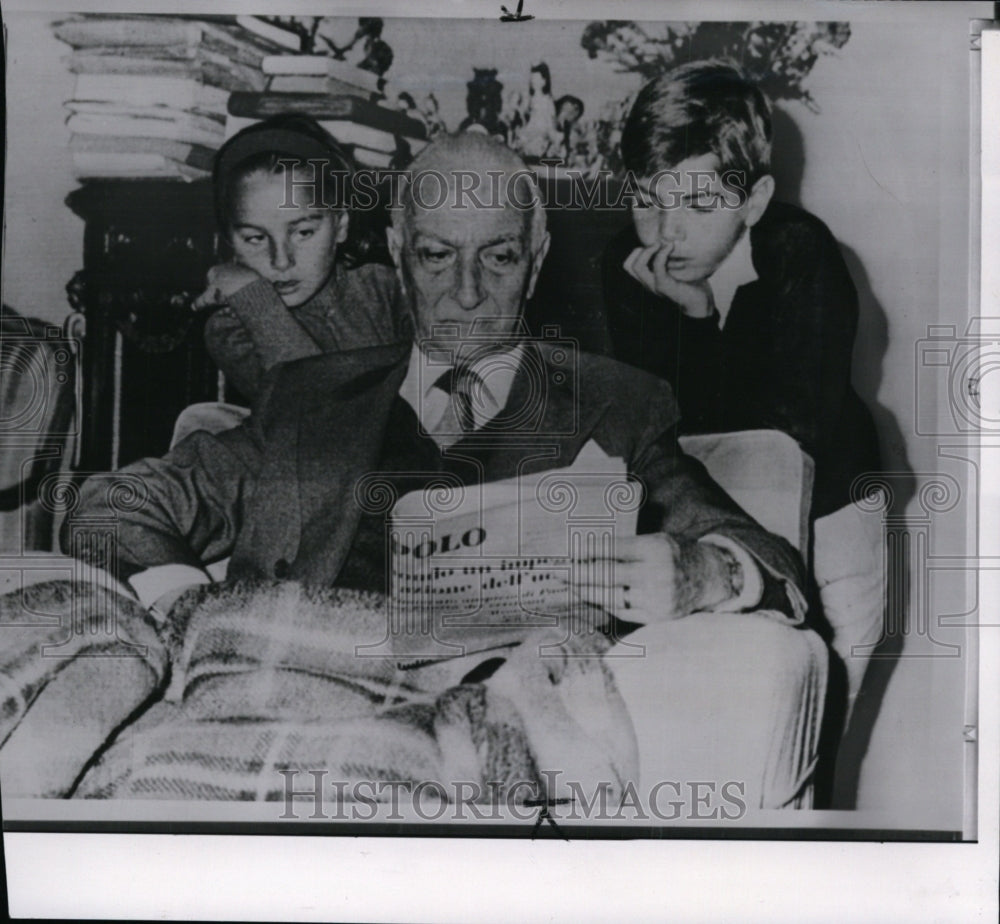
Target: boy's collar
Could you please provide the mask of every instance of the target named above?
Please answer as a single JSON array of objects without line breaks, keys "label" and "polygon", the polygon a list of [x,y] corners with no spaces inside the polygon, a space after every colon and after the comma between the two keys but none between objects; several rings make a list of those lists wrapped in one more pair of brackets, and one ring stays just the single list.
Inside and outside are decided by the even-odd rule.
[{"label": "boy's collar", "polygon": [[745,229],[733,248],[708,279],[722,323],[724,323],[738,288],[759,278],[752,261],[752,253],[749,227]]}]

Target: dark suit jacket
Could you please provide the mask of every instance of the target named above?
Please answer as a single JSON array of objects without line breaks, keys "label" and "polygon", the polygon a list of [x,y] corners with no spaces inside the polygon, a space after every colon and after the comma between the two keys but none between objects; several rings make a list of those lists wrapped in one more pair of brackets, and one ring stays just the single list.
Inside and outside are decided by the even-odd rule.
[{"label": "dark suit jacket", "polygon": [[[193,433],[162,459],[145,459],[127,468],[148,486],[150,500],[139,509],[119,512],[118,571],[122,578],[151,566],[176,562],[199,566],[231,555],[228,577],[280,577],[327,584],[336,582],[363,513],[355,493],[359,478],[377,469],[390,411],[406,373],[411,343],[309,357],[273,369],[247,424],[219,434]],[[640,515],[640,529],[661,529],[680,539],[694,540],[711,533],[727,535],[748,549],[786,591],[795,617],[803,616],[801,559],[788,543],[762,529],[721,490],[698,463],[681,453],[675,440],[678,415],[668,384],[609,358],[581,354],[571,363],[553,361],[557,346],[530,344],[512,386],[507,408],[526,408],[515,427],[472,436],[490,443],[484,454],[483,476],[486,481],[568,465],[591,438],[609,455],[625,458],[630,473],[645,483],[648,501]],[[106,481],[84,484],[80,515],[112,514]]]}]

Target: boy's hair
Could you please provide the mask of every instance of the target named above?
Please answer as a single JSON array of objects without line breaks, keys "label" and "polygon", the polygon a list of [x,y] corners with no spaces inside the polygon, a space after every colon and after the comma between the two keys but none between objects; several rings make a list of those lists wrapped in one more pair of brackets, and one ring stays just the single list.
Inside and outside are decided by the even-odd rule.
[{"label": "boy's hair", "polygon": [[339,192],[349,189],[347,182],[355,170],[350,159],[337,142],[314,118],[297,114],[287,114],[272,117],[246,127],[226,141],[216,154],[213,169],[213,187],[217,222],[221,229],[228,230],[233,214],[237,186],[242,179],[258,170],[278,174],[285,168],[281,161],[297,160],[304,165],[317,160],[324,161],[323,171],[327,174],[325,184],[327,203],[341,209],[346,203],[328,201]]},{"label": "boy's hair", "polygon": [[771,139],[771,105],[764,93],[734,64],[721,60],[692,62],[675,68],[642,87],[623,126],[621,144],[622,159],[627,170],[640,177],[650,177],[662,170],[669,170],[685,159],[711,153],[719,158],[721,171],[738,171],[744,181],[729,184],[746,190],[770,171]]}]

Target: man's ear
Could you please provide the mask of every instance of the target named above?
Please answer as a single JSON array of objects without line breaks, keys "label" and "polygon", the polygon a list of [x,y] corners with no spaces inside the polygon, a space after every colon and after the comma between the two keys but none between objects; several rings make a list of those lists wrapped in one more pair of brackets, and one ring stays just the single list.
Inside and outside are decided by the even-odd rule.
[{"label": "man's ear", "polygon": [[336,232],[335,239],[337,244],[342,244],[347,238],[349,226],[349,212],[345,209],[336,217]]},{"label": "man's ear", "polygon": [[386,229],[387,244],[392,260],[398,271],[401,266],[401,253],[402,247],[401,234],[398,228],[394,224],[389,224]]},{"label": "man's ear", "polygon": [[774,194],[775,184],[773,176],[766,174],[758,179],[754,184],[748,197],[745,223],[747,227],[752,227],[759,221],[771,200]]},{"label": "man's ear", "polygon": [[403,292],[406,292],[405,278],[403,269],[402,254],[402,242],[403,234],[402,230],[393,224],[389,224],[386,229],[386,235],[387,245],[393,262],[395,266],[396,274]]},{"label": "man's ear", "polygon": [[525,302],[532,297],[540,270],[543,263],[548,252],[551,238],[549,233],[545,232],[540,241],[535,247],[532,256],[532,264],[525,296]]}]

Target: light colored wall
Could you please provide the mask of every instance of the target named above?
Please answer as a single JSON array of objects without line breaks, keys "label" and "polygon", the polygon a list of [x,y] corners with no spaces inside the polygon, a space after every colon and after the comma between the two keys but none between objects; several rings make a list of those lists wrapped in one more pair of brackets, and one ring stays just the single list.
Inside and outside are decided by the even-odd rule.
[{"label": "light colored wall", "polygon": [[[939,455],[942,445],[962,445],[962,439],[918,435],[914,402],[931,400],[935,390],[926,387],[928,370],[916,365],[916,346],[931,324],[952,324],[963,334],[970,314],[968,290],[969,162],[969,43],[967,23],[955,21],[932,28],[923,23],[856,25],[851,40],[836,58],[822,59],[809,77],[822,111],[814,115],[798,105],[788,107],[803,135],[804,161],[800,196],[802,204],[822,217],[865,269],[852,264],[861,292],[862,311],[855,352],[855,378],[860,391],[877,415],[886,469],[913,473],[916,492],[938,472],[952,475],[967,493],[952,513],[930,517],[932,555],[962,554],[970,521],[967,509],[974,466]],[[963,752],[961,731],[965,673],[970,662],[964,628],[931,626],[931,638],[917,636],[914,625],[889,683],[863,773],[859,806],[893,807],[901,818],[947,823],[960,806]],[[930,613],[960,613],[974,606],[971,580],[959,571],[932,576]],[[911,519],[924,513],[916,497],[905,509]],[[963,646],[956,657],[934,641]],[[947,407],[937,407],[942,420],[949,419]],[[967,454],[960,448],[946,451],[960,457]]]},{"label": "light colored wall", "polygon": [[[949,472],[967,489],[972,465],[939,456],[942,439],[917,435],[914,422],[916,344],[930,324],[951,323],[964,330],[967,318],[968,152],[968,72],[962,50],[968,46],[967,27],[957,16],[951,23],[855,24],[851,41],[837,56],[821,60],[809,80],[822,111],[817,115],[794,103],[785,106],[801,137],[804,160],[798,187],[784,192],[821,216],[848,250],[862,296],[862,317],[855,355],[856,382],[878,419],[886,467],[894,471],[922,473]],[[67,49],[50,36],[45,17],[9,17],[8,148],[4,300],[22,311],[58,321],[67,311],[63,288],[82,260],[82,223],[63,206],[63,198],[76,185],[70,175],[61,102],[72,94],[72,79],[59,60]],[[887,823],[914,827],[955,824],[960,803],[962,699],[969,660],[964,630],[934,628],[935,638],[964,646],[960,657],[903,658],[892,674],[862,776],[861,805],[887,812]],[[398,89],[407,89],[418,98],[433,88],[451,127],[464,115],[465,84],[475,67],[497,67],[504,86],[527,85],[527,71],[538,57],[514,31],[479,21],[460,23],[446,46],[440,43],[441,23],[388,21],[384,35],[397,54],[391,73]],[[606,64],[590,61],[578,46],[582,23],[540,24],[561,51],[544,55],[553,72],[553,92],[575,92],[593,112],[604,96],[624,96],[636,88],[635,77],[612,74]],[[963,501],[949,516],[933,518],[932,553],[960,555],[970,524]],[[934,578],[933,612],[962,612],[970,607],[971,583],[961,572]],[[910,635],[905,653],[940,655],[943,649],[926,638]],[[922,512],[918,502],[910,499],[905,512],[912,517]]]},{"label": "light colored wall", "polygon": [[59,323],[69,311],[64,285],[83,264],[83,223],[64,204],[65,196],[78,185],[71,176],[63,102],[72,97],[73,78],[60,60],[70,49],[54,38],[49,27],[50,16],[18,14],[4,18],[8,33],[7,56],[7,164],[5,180],[3,301],[22,313]]}]

